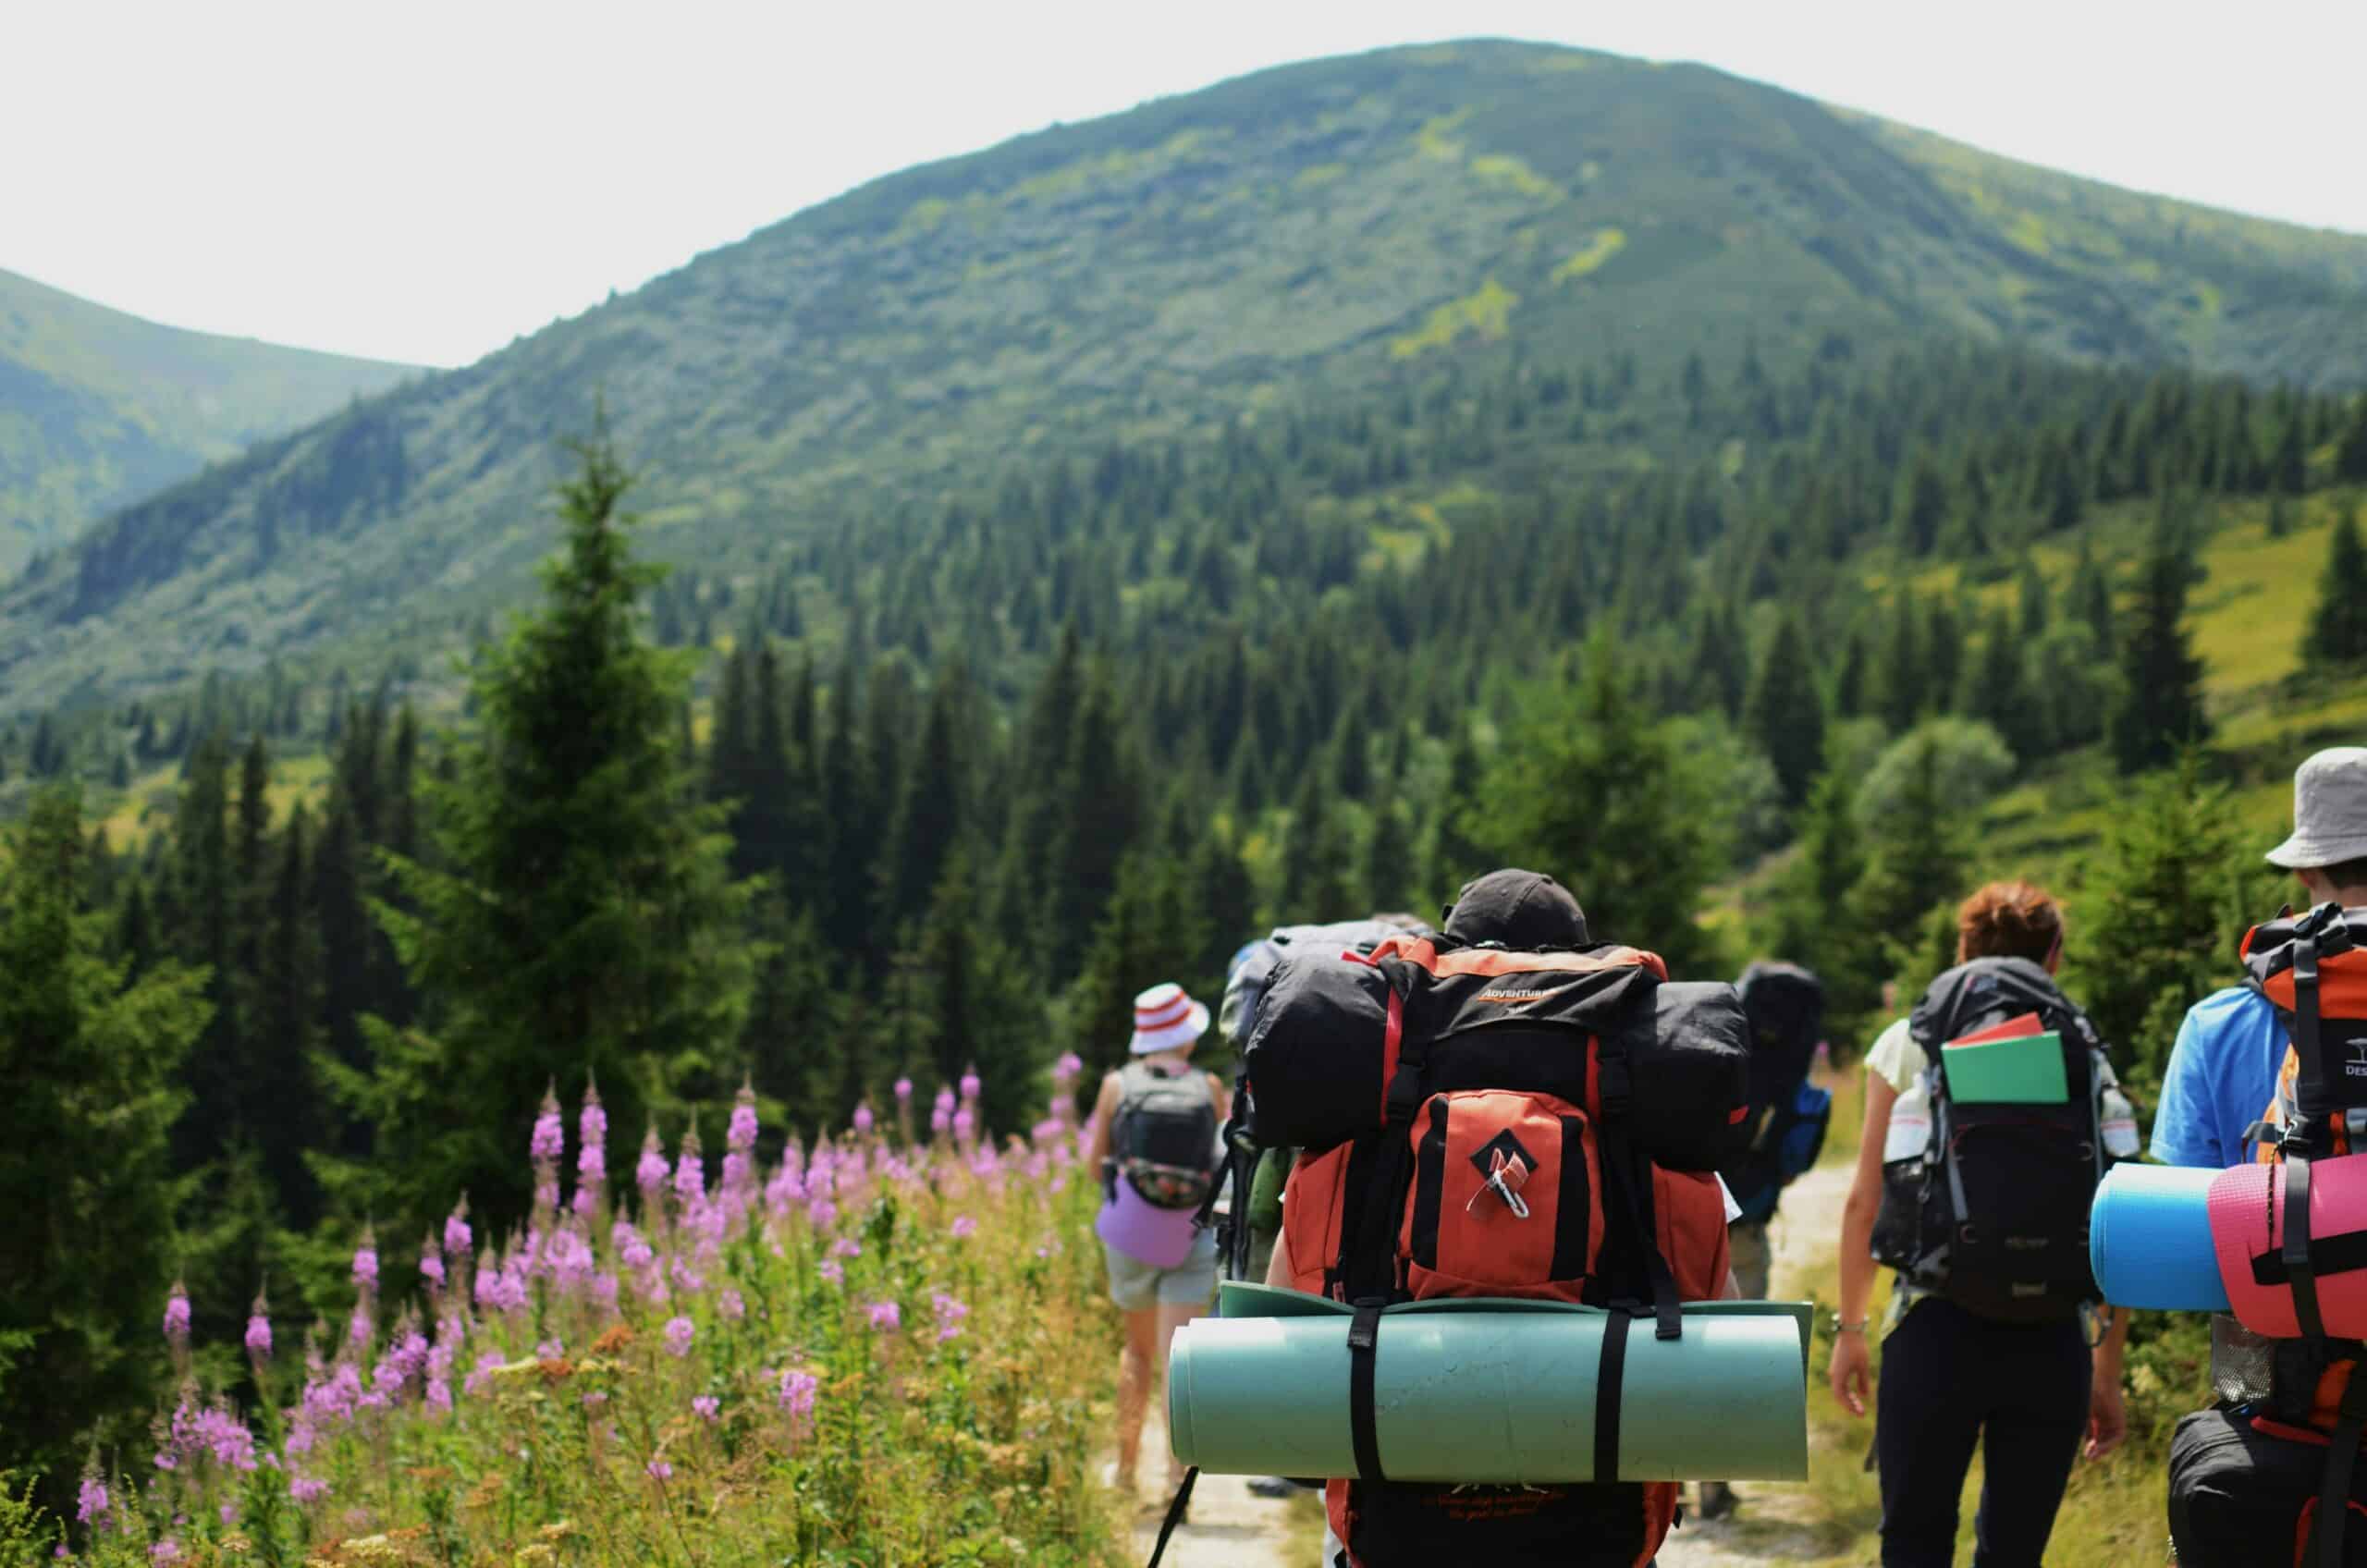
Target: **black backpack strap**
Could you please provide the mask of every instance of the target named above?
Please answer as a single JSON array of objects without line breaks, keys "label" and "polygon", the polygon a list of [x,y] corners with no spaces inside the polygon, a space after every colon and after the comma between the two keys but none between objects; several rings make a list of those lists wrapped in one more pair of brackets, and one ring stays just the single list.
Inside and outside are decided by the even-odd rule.
[{"label": "black backpack strap", "polygon": [[2316,1561],[2320,1568],[2344,1568],[2349,1501],[2362,1433],[2367,1431],[2367,1366],[2354,1366],[2338,1409],[2320,1491],[2316,1538]]},{"label": "black backpack strap", "polygon": [[1625,1348],[1631,1320],[1629,1312],[1615,1305],[1607,1317],[1600,1360],[1595,1399],[1593,1484],[1605,1485],[1617,1482],[1620,1427]]},{"label": "black backpack strap", "polygon": [[1375,1403],[1375,1388],[1378,1330],[1381,1317],[1381,1303],[1370,1300],[1358,1304],[1348,1330],[1348,1347],[1351,1359],[1350,1414],[1353,1445],[1358,1477],[1366,1484],[1379,1484],[1385,1480],[1378,1451]]},{"label": "black backpack strap", "polygon": [[2289,1284],[2300,1336],[2312,1340],[2324,1339],[2325,1331],[2318,1300],[2314,1266],[2312,1258],[2309,1203],[2312,1182],[2312,1160],[2303,1157],[2289,1154],[2284,1162],[2285,1181],[2282,1237],[2278,1255]]}]

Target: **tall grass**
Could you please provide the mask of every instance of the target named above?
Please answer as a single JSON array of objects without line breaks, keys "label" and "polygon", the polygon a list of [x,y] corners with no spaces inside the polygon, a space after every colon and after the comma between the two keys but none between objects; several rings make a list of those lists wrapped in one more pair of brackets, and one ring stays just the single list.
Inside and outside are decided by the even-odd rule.
[{"label": "tall grass", "polygon": [[692,1138],[669,1164],[651,1136],[632,1201],[612,1201],[598,1183],[603,1118],[587,1106],[577,1142],[585,1180],[562,1206],[558,1171],[564,1143],[558,1107],[547,1102],[532,1135],[538,1202],[522,1232],[480,1242],[460,1210],[422,1246],[423,1300],[381,1302],[377,1246],[357,1247],[353,1317],[296,1338],[260,1305],[247,1335],[251,1409],[199,1376],[180,1297],[166,1306],[166,1330],[187,1379],[148,1452],[92,1456],[77,1519],[52,1526],[0,1501],[0,1562],[270,1564],[740,1564],[1112,1563],[1125,1555],[1108,1496],[1092,1480],[1114,1339],[1111,1316],[1096,1308],[1100,1259],[1088,1226],[1099,1194],[1077,1167],[1077,1130],[1063,1113],[1001,1148],[966,1137],[967,1115],[925,1144],[859,1129],[757,1169],[755,1108],[743,1096],[716,1182]]}]

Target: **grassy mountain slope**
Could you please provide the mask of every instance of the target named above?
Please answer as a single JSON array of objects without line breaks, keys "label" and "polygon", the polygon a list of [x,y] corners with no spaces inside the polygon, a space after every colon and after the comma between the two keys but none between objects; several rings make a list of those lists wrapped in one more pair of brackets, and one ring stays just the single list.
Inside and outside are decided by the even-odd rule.
[{"label": "grassy mountain slope", "polygon": [[[786,540],[911,498],[985,490],[1015,458],[1190,431],[1317,386],[1419,386],[1448,361],[1506,353],[1570,365],[1628,353],[1661,377],[1695,348],[1729,364],[1748,339],[1773,366],[1803,360],[1837,334],[1865,344],[1938,335],[2014,337],[2075,355],[2356,380],[2367,357],[2367,241],[2254,223],[2033,172],[1714,72],[1533,45],[1467,43],[1295,65],[891,177],[813,209],[461,371],[420,379],[130,508],[0,598],[0,682],[12,707],[178,683],[195,672],[332,647],[364,659],[451,648],[475,616],[515,594],[550,538],[542,503],[562,433],[583,428],[603,394],[649,479],[641,498],[668,555],[730,571],[761,567]],[[1591,435],[1606,465],[1661,461],[1672,434],[1629,423]]]},{"label": "grassy mountain slope", "polygon": [[254,441],[309,423],[350,398],[386,390],[409,373],[407,367],[166,327],[97,305],[15,275],[0,272],[0,581],[11,574],[37,549],[63,543],[104,513],[194,472],[206,461],[231,457]]}]

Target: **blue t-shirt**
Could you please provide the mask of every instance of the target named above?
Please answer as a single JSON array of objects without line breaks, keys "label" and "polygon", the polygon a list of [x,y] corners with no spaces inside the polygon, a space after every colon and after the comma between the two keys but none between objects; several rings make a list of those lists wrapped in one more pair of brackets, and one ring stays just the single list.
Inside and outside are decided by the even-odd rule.
[{"label": "blue t-shirt", "polygon": [[2168,1063],[2153,1128],[2151,1152],[2155,1159],[2175,1166],[2217,1169],[2246,1163],[2252,1154],[2243,1131],[2261,1118],[2274,1098],[2288,1037],[2271,1002],[2249,987],[2220,990],[2191,1008],[2183,1022]]}]

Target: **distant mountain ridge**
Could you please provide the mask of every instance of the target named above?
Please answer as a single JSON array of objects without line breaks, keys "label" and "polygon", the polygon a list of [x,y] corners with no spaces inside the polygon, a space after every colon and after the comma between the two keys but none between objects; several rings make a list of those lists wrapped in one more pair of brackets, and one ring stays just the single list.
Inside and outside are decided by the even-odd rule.
[{"label": "distant mountain ridge", "polygon": [[[460,371],[423,376],[129,508],[0,597],[0,688],[11,708],[175,683],[201,671],[333,649],[360,659],[453,649],[484,610],[514,596],[550,539],[545,497],[561,435],[584,428],[602,396],[647,481],[638,497],[660,553],[722,571],[760,570],[798,536],[901,501],[959,496],[1034,455],[1186,434],[1325,389],[1412,388],[1460,359],[1507,355],[1573,366],[1626,355],[1664,377],[1689,353],[1797,362],[1832,345],[1970,336],[2108,361],[2185,364],[2332,387],[2367,383],[2367,240],[2237,216],[2051,174],[1713,71],[1539,45],[1480,41],[1292,65],[891,176],[806,211]],[[1668,431],[1602,431],[1605,461],[1653,463]]]},{"label": "distant mountain ridge", "polygon": [[352,398],[386,390],[413,368],[164,326],[0,270],[0,582],[13,573],[34,550],[61,544],[105,513],[193,473],[207,461],[233,457],[258,439],[292,431]]}]

